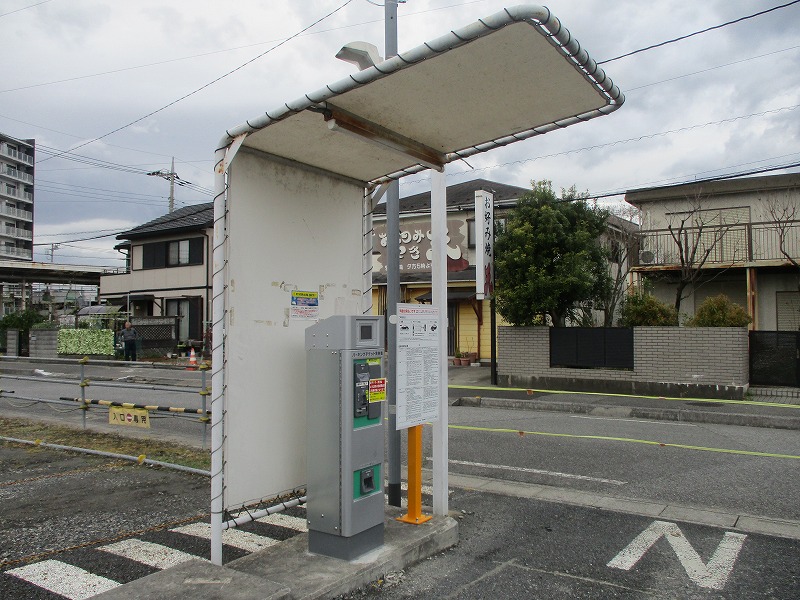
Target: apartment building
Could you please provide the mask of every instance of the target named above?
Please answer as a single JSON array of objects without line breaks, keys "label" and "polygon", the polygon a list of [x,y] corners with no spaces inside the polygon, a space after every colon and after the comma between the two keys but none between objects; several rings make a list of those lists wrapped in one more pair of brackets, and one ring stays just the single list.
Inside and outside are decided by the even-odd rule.
[{"label": "apartment building", "polygon": [[33,220],[35,140],[22,140],[0,133],[0,260],[14,259],[32,261],[33,257]]}]

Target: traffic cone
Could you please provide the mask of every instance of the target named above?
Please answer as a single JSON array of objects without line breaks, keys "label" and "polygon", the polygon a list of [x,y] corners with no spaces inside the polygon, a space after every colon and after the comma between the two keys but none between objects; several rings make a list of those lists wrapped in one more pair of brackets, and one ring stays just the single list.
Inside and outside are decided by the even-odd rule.
[{"label": "traffic cone", "polygon": [[192,347],[190,351],[189,360],[189,365],[186,370],[196,370],[197,368],[197,363],[195,351],[193,347]]}]

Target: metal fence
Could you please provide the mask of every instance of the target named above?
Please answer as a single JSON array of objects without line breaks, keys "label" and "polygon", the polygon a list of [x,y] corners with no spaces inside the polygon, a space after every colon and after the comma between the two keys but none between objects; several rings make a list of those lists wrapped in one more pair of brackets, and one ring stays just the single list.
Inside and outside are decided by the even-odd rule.
[{"label": "metal fence", "polygon": [[750,385],[800,386],[800,332],[788,331],[750,331],[749,336],[750,358]]},{"label": "metal fence", "polygon": [[634,337],[632,328],[600,328],[563,327],[559,328],[550,328],[550,367],[634,369]]}]

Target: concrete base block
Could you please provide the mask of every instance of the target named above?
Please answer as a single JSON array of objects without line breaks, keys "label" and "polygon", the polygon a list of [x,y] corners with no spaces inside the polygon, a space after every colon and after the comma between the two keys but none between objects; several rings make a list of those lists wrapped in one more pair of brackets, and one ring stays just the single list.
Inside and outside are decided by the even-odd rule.
[{"label": "concrete base block", "polygon": [[224,567],[216,566],[198,559],[153,574],[93,597],[99,600],[162,600],[166,598],[174,599],[213,600],[282,600],[291,598],[290,590],[286,587],[264,579]]},{"label": "concrete base block", "polygon": [[301,534],[220,567],[201,560],[190,561],[121,586],[95,597],[101,600],[153,600],[167,598],[174,600],[280,600],[287,598],[302,600],[335,597],[363,587],[389,573],[404,569],[458,543],[458,524],[453,518],[437,516],[422,525],[411,525],[395,521],[402,511],[387,506],[383,545],[350,561],[309,553],[308,548],[308,534]]}]

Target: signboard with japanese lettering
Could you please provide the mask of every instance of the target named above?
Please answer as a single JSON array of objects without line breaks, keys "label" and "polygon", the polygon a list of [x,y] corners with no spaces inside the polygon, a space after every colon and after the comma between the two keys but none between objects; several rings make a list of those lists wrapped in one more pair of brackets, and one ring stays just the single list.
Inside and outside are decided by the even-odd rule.
[{"label": "signboard with japanese lettering", "polygon": [[319,292],[313,292],[293,290],[291,294],[290,320],[319,320]]},{"label": "signboard with japanese lettering", "polygon": [[396,426],[398,430],[419,425],[439,419],[440,370],[439,338],[440,316],[438,307],[414,304],[397,304],[397,386],[396,401],[397,411]]},{"label": "signboard with japanese lettering", "polygon": [[475,192],[475,228],[476,250],[476,300],[490,299],[494,292],[494,239],[493,194],[480,190]]},{"label": "signboard with japanese lettering", "polygon": [[109,424],[138,427],[143,428],[150,428],[150,422],[148,410],[137,408],[115,407],[113,406],[109,408]]},{"label": "signboard with japanese lettering", "polygon": [[[415,222],[409,222],[402,224],[399,236],[399,255],[400,259],[399,270],[405,273],[431,273],[432,256],[431,241],[432,235],[429,225],[429,220]],[[469,266],[466,254],[467,240],[465,236],[466,225],[464,220],[453,219],[448,221],[447,250],[447,272],[465,271]],[[376,270],[385,274],[388,261],[387,238],[385,222],[374,223],[375,238],[374,243],[374,251],[376,262]]]}]

